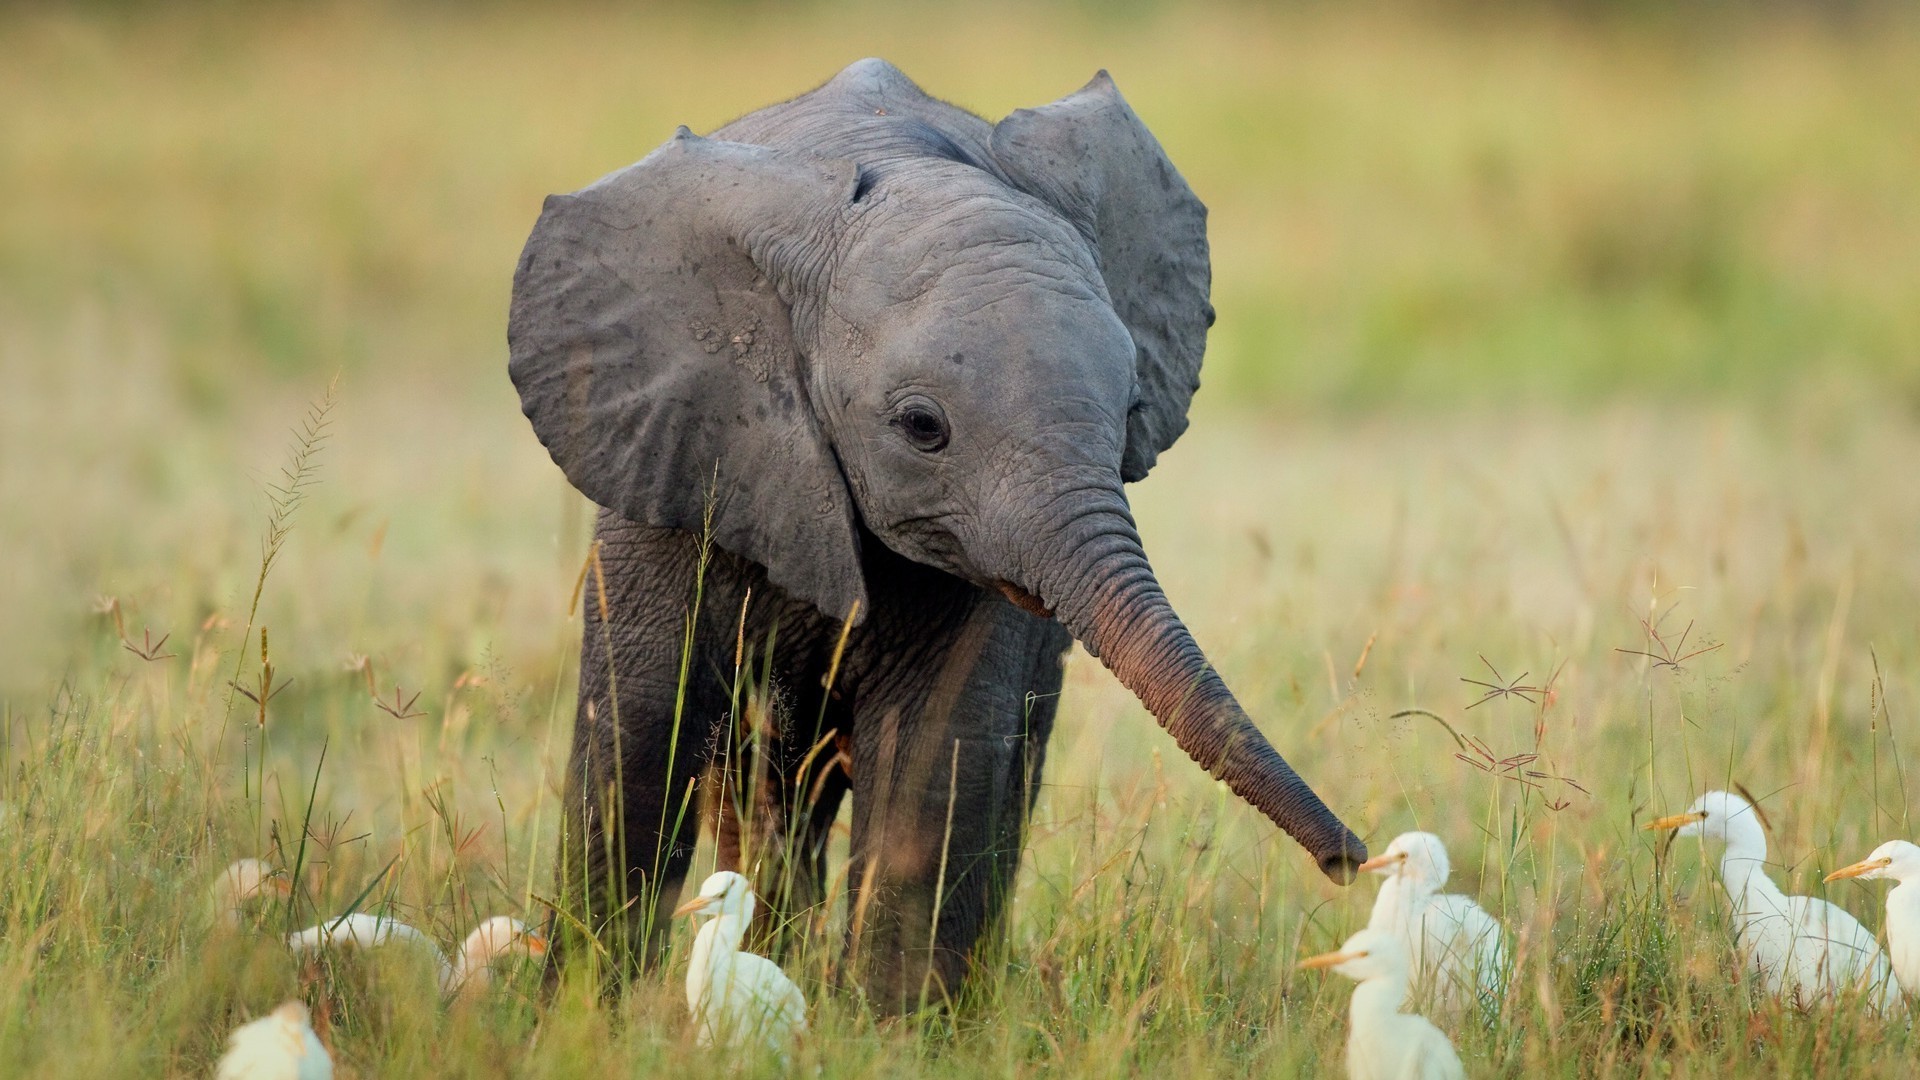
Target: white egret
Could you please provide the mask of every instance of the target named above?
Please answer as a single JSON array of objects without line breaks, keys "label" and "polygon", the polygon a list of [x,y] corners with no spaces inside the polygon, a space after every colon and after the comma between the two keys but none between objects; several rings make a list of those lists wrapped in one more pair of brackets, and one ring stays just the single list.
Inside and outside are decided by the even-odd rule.
[{"label": "white egret", "polygon": [[1448,1037],[1422,1015],[1400,1012],[1409,992],[1409,958],[1397,934],[1369,928],[1352,935],[1337,952],[1311,957],[1300,962],[1302,968],[1329,968],[1359,983],[1352,993],[1346,1065],[1350,1080],[1464,1080],[1464,1069]]},{"label": "white egret", "polygon": [[805,999],[798,988],[775,963],[740,949],[756,903],[749,882],[738,873],[723,871],[708,877],[695,897],[678,907],[673,916],[714,915],[696,934],[686,986],[688,1004],[701,1045],[743,1047],[757,1042],[780,1054],[783,1062],[789,1045],[807,1029]]},{"label": "white egret", "polygon": [[210,902],[217,921],[234,928],[247,926],[249,906],[256,901],[266,898],[285,898],[291,895],[292,885],[286,874],[268,862],[253,858],[242,858],[231,863],[215,877],[209,888]]},{"label": "white egret", "polygon": [[228,1050],[216,1066],[216,1080],[331,1080],[334,1074],[331,1058],[310,1025],[308,1008],[296,1000],[283,1003],[266,1016],[243,1025],[231,1034]]},{"label": "white egret", "polygon": [[1885,930],[1892,968],[1901,987],[1910,995],[1920,996],[1920,847],[1900,839],[1881,844],[1865,859],[1827,875],[1826,882],[1849,878],[1894,880],[1897,884],[1887,893]]},{"label": "white egret", "polygon": [[1407,832],[1395,838],[1381,854],[1362,863],[1359,869],[1384,876],[1367,928],[1394,934],[1405,948],[1414,985],[1423,990],[1431,988],[1435,1004],[1451,1011],[1472,1002],[1497,1010],[1506,974],[1506,949],[1503,931],[1497,920],[1466,895],[1438,893],[1450,875],[1450,862],[1441,838],[1428,832]]},{"label": "white egret", "polygon": [[494,963],[510,957],[537,957],[545,954],[547,939],[510,916],[495,916],[482,922],[466,938],[458,954],[450,961],[429,936],[410,926],[386,916],[354,913],[290,934],[287,946],[297,955],[315,953],[324,949],[375,949],[397,940],[424,949],[435,960],[441,993],[448,996],[481,989],[490,982]]},{"label": "white egret", "polygon": [[501,915],[484,920],[464,940],[460,951],[451,964],[443,964],[441,986],[444,993],[449,995],[478,992],[491,984],[497,963],[511,959],[545,956],[548,943],[543,934],[527,927],[518,919]]},{"label": "white egret", "polygon": [[1725,842],[1719,873],[1730,902],[1738,945],[1767,991],[1796,1008],[1806,1008],[1848,992],[1862,993],[1869,1004],[1883,1012],[1900,1006],[1900,994],[1887,959],[1872,933],[1838,906],[1816,898],[1786,895],[1765,873],[1766,839],[1756,810],[1744,797],[1723,791],[1709,791],[1698,798],[1686,812],[1657,819],[1644,827],[1650,831],[1671,831],[1678,837],[1698,836]]}]

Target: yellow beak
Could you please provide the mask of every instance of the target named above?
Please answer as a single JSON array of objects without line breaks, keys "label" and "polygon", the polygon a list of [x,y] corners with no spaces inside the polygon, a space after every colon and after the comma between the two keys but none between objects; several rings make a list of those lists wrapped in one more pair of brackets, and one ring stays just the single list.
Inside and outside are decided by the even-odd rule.
[{"label": "yellow beak", "polygon": [[282,873],[278,873],[267,879],[266,887],[272,893],[283,898],[290,897],[293,892],[293,887],[289,878]]},{"label": "yellow beak", "polygon": [[525,935],[525,939],[530,955],[536,957],[544,956],[548,950],[548,941],[543,935],[536,931],[528,931]]},{"label": "yellow beak", "polygon": [[1677,829],[1687,824],[1704,820],[1707,815],[1703,812],[1697,811],[1666,816],[1654,820],[1643,827],[1644,831],[1663,831]]},{"label": "yellow beak", "polygon": [[1858,877],[1873,870],[1885,868],[1891,864],[1891,858],[1884,858],[1864,860],[1835,871],[1826,876],[1822,881],[1830,883],[1837,880]]},{"label": "yellow beak", "polygon": [[1351,952],[1336,952],[1317,955],[1305,959],[1299,962],[1298,967],[1302,969],[1320,969],[1333,967],[1351,960],[1362,958],[1368,955],[1365,951]]},{"label": "yellow beak", "polygon": [[678,918],[700,913],[710,905],[715,902],[715,898],[696,896],[674,910],[671,917]]},{"label": "yellow beak", "polygon": [[1395,852],[1397,853],[1384,854],[1371,858],[1362,863],[1356,868],[1357,872],[1365,872],[1377,870],[1396,863],[1404,863],[1407,858],[1406,852]]}]

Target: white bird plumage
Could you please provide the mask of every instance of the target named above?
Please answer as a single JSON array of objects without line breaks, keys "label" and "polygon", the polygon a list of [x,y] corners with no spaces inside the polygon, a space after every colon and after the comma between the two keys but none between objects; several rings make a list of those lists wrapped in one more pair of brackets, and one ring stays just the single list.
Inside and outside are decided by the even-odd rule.
[{"label": "white bird plumage", "polygon": [[353,913],[290,934],[287,947],[297,955],[316,953],[324,949],[374,949],[398,941],[423,948],[435,959],[440,989],[446,997],[477,990],[490,983],[494,963],[511,956],[540,956],[546,952],[546,938],[510,916],[494,916],[482,922],[467,936],[455,957],[450,961],[431,938],[411,926],[389,917],[362,913]]},{"label": "white bird plumage", "polygon": [[1865,859],[1827,875],[1825,882],[1851,878],[1864,880],[1890,879],[1896,882],[1885,898],[1885,931],[1892,969],[1900,986],[1910,995],[1920,996],[1920,847],[1903,839],[1882,843]]},{"label": "white bird plumage", "polygon": [[1455,1011],[1472,1002],[1497,1010],[1507,968],[1504,934],[1498,921],[1469,896],[1438,893],[1450,875],[1450,862],[1443,842],[1435,834],[1415,831],[1401,834],[1380,854],[1362,863],[1359,869],[1385,877],[1373,906],[1367,928],[1395,935],[1406,952],[1412,983],[1421,992],[1431,991],[1435,1005]]},{"label": "white bird plumage", "polygon": [[239,1027],[230,1036],[228,1050],[217,1064],[216,1080],[331,1080],[334,1073],[331,1058],[310,1025],[307,1006],[298,1001],[288,1001],[277,1007],[269,1014]]},{"label": "white bird plumage", "polygon": [[254,858],[242,858],[231,863],[216,876],[209,887],[210,903],[219,923],[235,928],[247,926],[249,905],[264,898],[285,898],[291,895],[291,883],[285,873],[266,861]]},{"label": "white bird plumage", "polygon": [[1464,1069],[1448,1037],[1422,1015],[1400,1011],[1409,991],[1409,959],[1397,933],[1365,928],[1349,938],[1338,951],[1301,960],[1301,968],[1328,968],[1357,982],[1351,998],[1346,1063],[1350,1080],[1464,1080]]},{"label": "white bird plumage", "polygon": [[723,871],[708,877],[695,897],[675,910],[674,916],[715,915],[697,931],[686,986],[689,1011],[695,1023],[700,1045],[744,1047],[758,1043],[779,1054],[783,1061],[793,1041],[807,1030],[806,1005],[800,990],[774,962],[740,949],[756,903],[749,882],[738,873]]},{"label": "white bird plumage", "polygon": [[1719,875],[1729,901],[1739,947],[1766,991],[1792,1006],[1804,1008],[1831,1001],[1843,993],[1862,993],[1869,1005],[1883,1012],[1900,1007],[1900,994],[1888,961],[1872,933],[1837,905],[1812,897],[1787,895],[1765,874],[1766,838],[1756,810],[1744,797],[1723,791],[1711,791],[1699,796],[1686,812],[1653,820],[1645,829],[1724,841]]}]

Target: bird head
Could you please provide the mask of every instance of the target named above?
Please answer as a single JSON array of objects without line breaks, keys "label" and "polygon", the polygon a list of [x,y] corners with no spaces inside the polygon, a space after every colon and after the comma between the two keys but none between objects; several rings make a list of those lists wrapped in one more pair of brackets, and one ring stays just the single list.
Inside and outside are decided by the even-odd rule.
[{"label": "bird head", "polygon": [[1450,874],[1450,862],[1443,842],[1435,834],[1415,831],[1401,834],[1394,839],[1381,854],[1361,863],[1358,869],[1421,884],[1436,889],[1444,885]]},{"label": "bird head", "polygon": [[216,880],[215,890],[223,892],[238,903],[266,896],[285,898],[292,894],[291,880],[286,872],[261,859],[244,858],[232,862]]},{"label": "bird head", "polygon": [[1330,969],[1357,982],[1386,977],[1406,977],[1408,962],[1404,948],[1396,937],[1384,931],[1363,929],[1350,937],[1338,951],[1305,958],[1298,963],[1301,969]]},{"label": "bird head", "polygon": [[1698,797],[1685,812],[1658,818],[1643,827],[1648,831],[1670,831],[1677,837],[1699,836],[1711,839],[1727,840],[1733,830],[1759,829],[1760,825],[1755,806],[1742,796],[1727,791],[1709,791]]},{"label": "bird head", "polygon": [[244,858],[233,862],[216,876],[210,888],[213,905],[223,918],[238,927],[246,922],[247,904],[266,898],[286,899],[292,892],[292,882],[285,872],[262,859]]},{"label": "bird head", "polygon": [[463,952],[473,964],[487,964],[512,956],[537,957],[546,954],[548,942],[542,934],[527,927],[517,919],[503,915],[491,917],[479,924],[468,936],[463,945]]},{"label": "bird head", "polygon": [[1894,840],[1881,844],[1865,859],[1835,871],[1825,877],[1824,881],[1829,882],[1847,878],[1872,879],[1891,879],[1903,881],[1920,879],[1920,846],[1903,840]]},{"label": "bird head", "polygon": [[722,871],[712,875],[704,881],[697,895],[679,906],[672,914],[675,918],[693,915],[737,915],[750,918],[753,904],[751,887],[745,877],[733,871]]},{"label": "bird head", "polygon": [[310,1011],[305,1003],[297,999],[284,1002],[272,1010],[271,1016],[282,1025],[295,1031],[310,1027]]}]

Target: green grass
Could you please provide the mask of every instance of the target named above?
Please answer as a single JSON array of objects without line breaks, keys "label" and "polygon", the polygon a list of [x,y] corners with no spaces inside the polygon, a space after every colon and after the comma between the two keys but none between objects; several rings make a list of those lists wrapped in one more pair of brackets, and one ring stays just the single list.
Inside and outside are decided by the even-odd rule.
[{"label": "green grass", "polygon": [[[270,937],[368,896],[451,944],[483,913],[539,915],[552,859],[580,620],[569,608],[590,518],[527,431],[502,370],[507,275],[539,200],[642,154],[681,120],[705,130],[873,52],[990,115],[1056,96],[1106,64],[1213,208],[1221,321],[1193,429],[1133,498],[1167,591],[1256,719],[1343,815],[1375,842],[1417,825],[1448,838],[1456,881],[1514,928],[1518,973],[1500,1018],[1459,1034],[1476,1076],[1907,1075],[1908,1033],[1850,1013],[1799,1015],[1762,1000],[1740,979],[1707,850],[1682,842],[1662,861],[1637,824],[1735,780],[1766,798],[1776,879],[1798,891],[1911,827],[1908,783],[1920,672],[1920,490],[1905,476],[1920,455],[1920,158],[1920,25],[1896,19],[1647,24],[1369,12],[1131,9],[1127,18],[905,7],[744,8],[724,17],[422,8],[0,15],[0,367],[0,866],[0,1075],[206,1075],[229,1029],[298,990],[300,973]],[[799,1063],[829,1076],[1151,1073],[1313,1075],[1338,1067],[1348,985],[1291,968],[1363,922],[1374,887],[1332,888],[1287,840],[1197,771],[1096,663],[1075,657],[1005,950],[953,1014],[884,1024],[823,986],[832,935],[793,958],[817,1028]],[[527,982],[444,1012],[404,963],[330,975],[341,1076],[678,1074],[705,1064],[685,1030],[683,929],[669,966],[609,1006],[574,984],[543,1004]],[[212,931],[205,884],[238,855],[297,856],[302,888],[253,935]],[[337,404],[245,635],[289,435],[337,371]],[[1455,738],[1413,707],[1554,777],[1536,791],[1458,760]],[[1483,659],[1555,691],[1548,703],[1474,702]],[[1661,629],[1716,648],[1673,671],[1647,663],[1644,619],[1672,608]],[[262,627],[281,694],[259,711],[228,684],[259,685]],[[1841,883],[1825,894],[1879,926],[1881,888]],[[150,630],[173,656],[147,661],[122,646]]]}]

